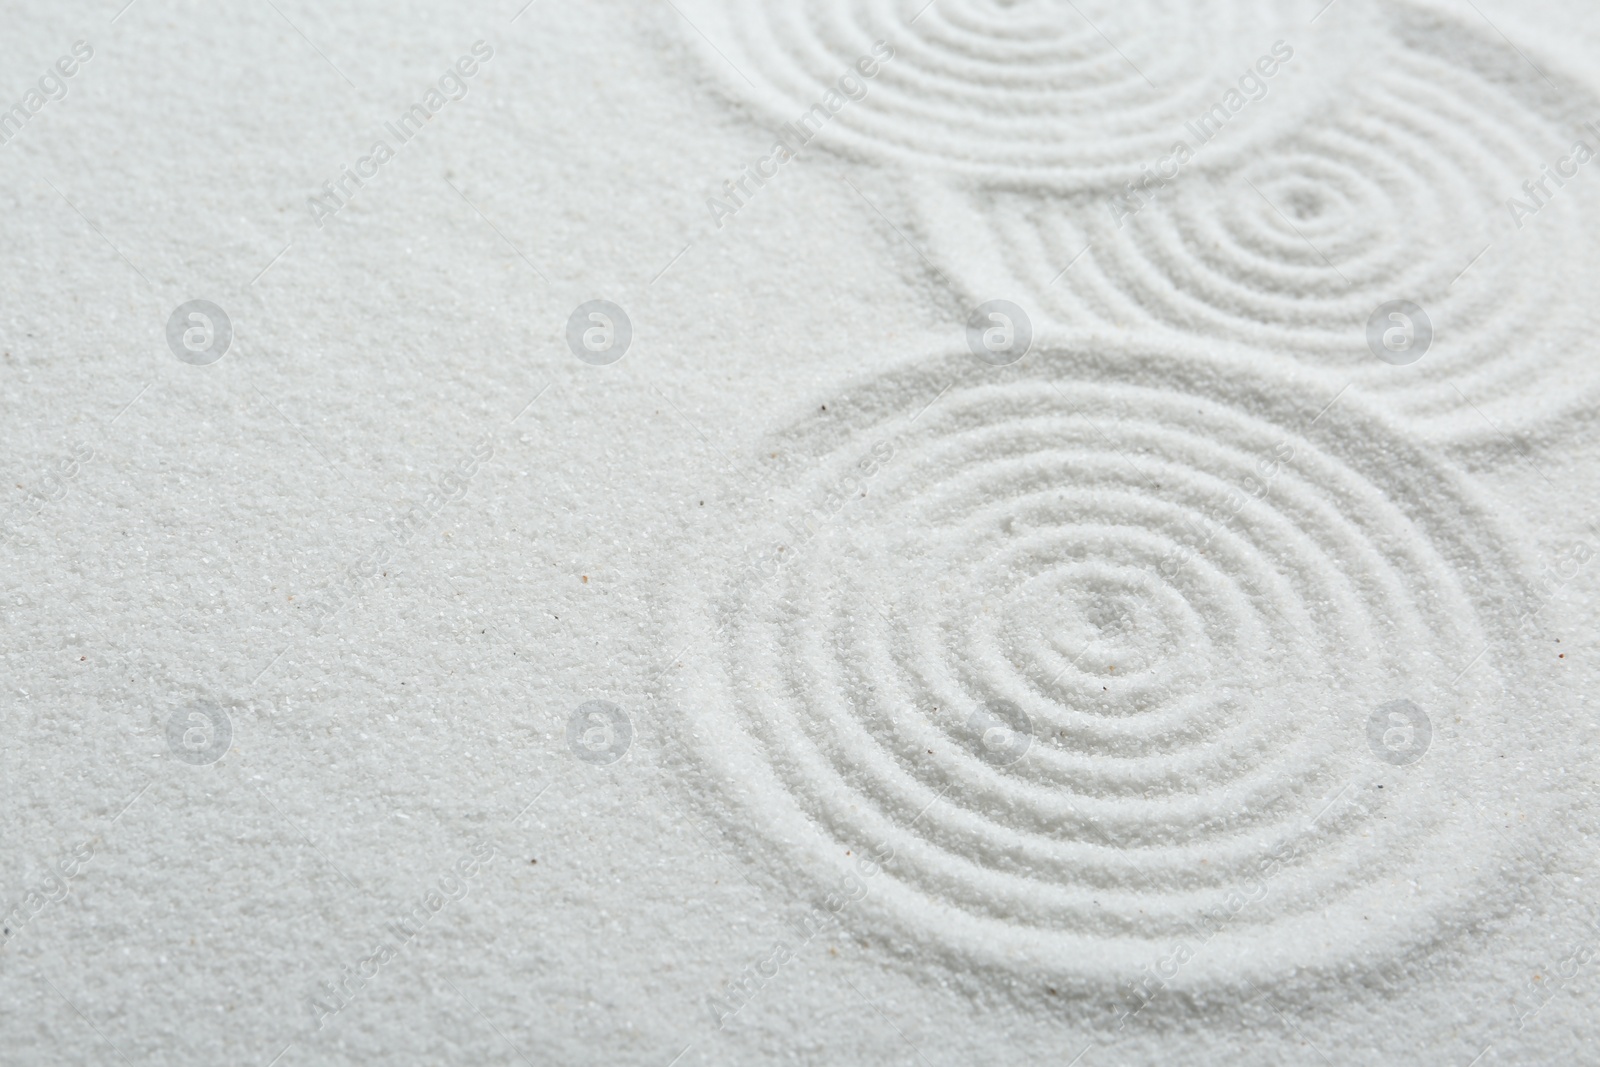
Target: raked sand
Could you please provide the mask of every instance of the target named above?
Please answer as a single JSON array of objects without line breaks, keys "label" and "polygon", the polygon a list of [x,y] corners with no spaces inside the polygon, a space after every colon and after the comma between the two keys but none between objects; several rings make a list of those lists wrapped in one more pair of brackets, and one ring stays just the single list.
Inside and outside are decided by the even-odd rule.
[{"label": "raked sand", "polygon": [[1600,913],[1593,904],[1600,457],[1593,291],[1600,198],[1600,22],[1580,4],[883,1],[208,6],[143,1],[8,11],[0,47],[5,315],[0,319],[1,659],[0,1060],[9,1063],[1249,1064],[1586,1062],[1599,1041]]}]

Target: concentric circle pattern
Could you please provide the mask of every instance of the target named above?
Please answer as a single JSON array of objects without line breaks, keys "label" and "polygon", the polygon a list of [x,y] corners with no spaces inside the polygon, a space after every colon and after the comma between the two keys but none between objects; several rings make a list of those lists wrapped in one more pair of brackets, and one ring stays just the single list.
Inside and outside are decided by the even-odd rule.
[{"label": "concentric circle pattern", "polygon": [[[810,0],[802,3],[707,3],[691,6],[695,21],[726,48],[722,55],[710,55],[739,95],[754,98],[775,123],[797,121],[848,73],[864,86],[861,96],[845,101],[820,128],[821,142],[867,159],[890,160],[1027,188],[1070,189],[1131,178],[1140,166],[1168,152],[1184,121],[1212,106],[1274,41],[1303,34],[1305,20],[1266,0],[943,0],[930,4],[900,0]],[[868,79],[857,76],[856,61],[885,54],[893,52]],[[1309,108],[1315,101],[1306,93],[1283,108]]]},{"label": "concentric circle pattern", "polygon": [[[1278,122],[1279,136],[1245,164],[1210,167],[1212,145],[1189,134],[1195,161],[1146,196],[1128,200],[1108,192],[1064,198],[982,189],[962,194],[933,190],[922,208],[942,259],[976,299],[1011,294],[1059,323],[1158,327],[1241,342],[1330,371],[1385,400],[1434,441],[1485,439],[1547,419],[1593,395],[1597,316],[1579,285],[1599,267],[1600,163],[1581,162],[1574,143],[1600,154],[1600,138],[1577,120],[1600,119],[1600,104],[1575,86],[1559,94],[1515,51],[1399,8],[1387,41],[1341,103],[1308,122]],[[1435,332],[1431,349],[1414,366],[1389,366],[1368,350],[1365,325],[1376,307],[1395,300],[1412,301],[1427,313]],[[956,231],[943,221],[963,214],[971,224]],[[1545,164],[1568,174],[1548,178]]]},{"label": "concentric circle pattern", "polygon": [[[1326,394],[1194,352],[1155,353],[1089,340],[1047,343],[1013,368],[985,367],[963,352],[857,384],[763,446],[769,492],[734,519],[762,532],[722,586],[684,615],[710,657],[687,656],[670,678],[698,749],[773,855],[811,885],[845,878],[846,853],[894,852],[858,905],[938,951],[1059,981],[1119,982],[1177,943],[1193,949],[1185,980],[1252,978],[1413,952],[1483,918],[1508,867],[1484,821],[1510,804],[1528,764],[1532,711],[1514,732],[1504,712],[1525,652],[1514,628],[1522,563],[1459,479],[1350,399],[1317,418]],[[1368,737],[1373,710],[1403,699],[1431,721],[1426,757],[1403,767],[1375,756]],[[729,500],[750,499],[742,479]]]}]

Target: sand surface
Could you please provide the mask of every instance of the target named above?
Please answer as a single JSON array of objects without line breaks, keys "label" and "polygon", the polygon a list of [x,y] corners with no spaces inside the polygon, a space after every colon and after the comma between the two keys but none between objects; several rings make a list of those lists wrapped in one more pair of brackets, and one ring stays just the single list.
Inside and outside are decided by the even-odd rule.
[{"label": "sand surface", "polygon": [[1600,1043],[1600,909],[1594,901],[1600,450],[1594,286],[1600,275],[1600,14],[1576,2],[870,0],[206,5],[8,5],[0,38],[3,312],[0,316],[0,1062],[23,1064],[1065,1064],[1582,1063]]}]

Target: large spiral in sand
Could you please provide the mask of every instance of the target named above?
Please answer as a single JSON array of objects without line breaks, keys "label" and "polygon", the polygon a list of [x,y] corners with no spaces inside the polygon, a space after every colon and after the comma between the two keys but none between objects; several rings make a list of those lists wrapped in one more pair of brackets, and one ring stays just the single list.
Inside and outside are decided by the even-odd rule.
[{"label": "large spiral in sand", "polygon": [[1459,478],[1348,397],[1318,417],[1327,394],[1193,351],[1160,353],[1087,338],[1040,348],[1013,368],[987,368],[965,353],[925,361],[820,397],[813,414],[763,442],[758,500],[742,478],[729,490],[740,539],[683,617],[686,651],[664,684],[730,805],[724,821],[762,839],[761,852],[810,886],[846,878],[850,859],[886,846],[895,853],[859,905],[960,962],[1019,968],[1033,976],[1114,984],[1176,944],[1192,946],[1187,979],[1257,977],[1418,950],[1485,916],[1508,869],[1492,822],[1511,805],[1539,728],[1515,696],[1528,651],[1514,620],[1525,599],[1520,558]]}]

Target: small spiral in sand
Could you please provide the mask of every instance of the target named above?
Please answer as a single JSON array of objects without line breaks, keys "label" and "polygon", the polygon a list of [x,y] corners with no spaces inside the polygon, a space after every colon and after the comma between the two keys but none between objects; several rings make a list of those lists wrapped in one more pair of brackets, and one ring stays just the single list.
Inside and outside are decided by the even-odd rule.
[{"label": "small spiral in sand", "polygon": [[[1181,170],[1171,163],[1131,197],[1116,186],[1099,194],[1059,197],[990,188],[926,189],[921,208],[937,257],[975,300],[1003,291],[1028,298],[1058,324],[1157,328],[1236,341],[1319,368],[1388,404],[1433,441],[1471,443],[1537,425],[1586,401],[1600,378],[1589,355],[1597,324],[1592,302],[1575,287],[1600,266],[1600,248],[1590,238],[1600,213],[1600,162],[1577,162],[1588,152],[1600,154],[1600,133],[1579,124],[1580,116],[1600,123],[1600,102],[1575,87],[1559,94],[1516,52],[1446,22],[1397,8],[1370,73],[1353,81],[1347,97],[1309,122],[1272,120],[1280,133],[1249,161],[1214,167],[1213,146],[1226,144],[1228,128],[1207,142],[1186,131],[1195,159]],[[1436,333],[1430,351],[1412,366],[1389,367],[1368,348],[1365,325],[1376,307],[1401,299],[1424,309]],[[1569,175],[1546,176],[1545,163]]]}]

